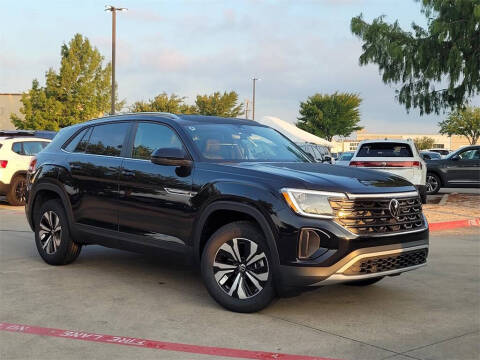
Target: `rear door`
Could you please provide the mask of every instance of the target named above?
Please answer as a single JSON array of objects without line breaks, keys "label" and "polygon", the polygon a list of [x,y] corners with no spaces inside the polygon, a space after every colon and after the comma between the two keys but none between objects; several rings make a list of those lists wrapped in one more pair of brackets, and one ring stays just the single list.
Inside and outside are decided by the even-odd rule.
[{"label": "rear door", "polygon": [[350,163],[350,166],[369,168],[387,172],[404,177],[412,183],[417,185],[422,184],[421,164],[414,155],[414,151],[408,143],[386,141],[384,142],[370,142],[362,144]]},{"label": "rear door", "polygon": [[82,131],[64,150],[73,152],[67,158],[73,182],[68,188],[71,192],[72,206],[75,222],[82,224],[112,230],[118,230],[119,173],[122,161],[121,156],[127,140],[131,123],[123,121],[92,126]]}]

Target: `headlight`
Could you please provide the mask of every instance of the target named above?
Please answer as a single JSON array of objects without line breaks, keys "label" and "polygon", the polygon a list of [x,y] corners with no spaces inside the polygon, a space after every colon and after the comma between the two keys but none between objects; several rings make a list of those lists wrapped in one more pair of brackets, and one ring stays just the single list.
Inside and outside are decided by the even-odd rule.
[{"label": "headlight", "polygon": [[297,189],[282,189],[282,193],[286,201],[292,210],[301,215],[305,216],[321,218],[332,218],[334,214],[329,201],[330,198],[346,198],[346,194],[342,193],[328,192]]}]

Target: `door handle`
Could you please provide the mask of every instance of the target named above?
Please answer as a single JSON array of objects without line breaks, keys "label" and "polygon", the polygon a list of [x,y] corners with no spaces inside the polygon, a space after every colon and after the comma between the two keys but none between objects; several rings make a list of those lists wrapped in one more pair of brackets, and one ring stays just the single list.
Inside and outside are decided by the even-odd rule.
[{"label": "door handle", "polygon": [[135,171],[123,169],[122,171],[122,175],[130,177],[134,177],[136,175]]}]

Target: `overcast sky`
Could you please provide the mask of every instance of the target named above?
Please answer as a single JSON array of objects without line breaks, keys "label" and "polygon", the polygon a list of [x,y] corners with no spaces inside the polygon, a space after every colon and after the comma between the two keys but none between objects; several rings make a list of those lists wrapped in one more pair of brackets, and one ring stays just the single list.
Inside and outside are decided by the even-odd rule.
[{"label": "overcast sky", "polygon": [[[122,0],[110,3],[116,6],[128,7],[129,11],[117,15],[117,78],[120,98],[127,100],[127,104],[151,98],[163,91],[187,97],[187,102],[193,103],[196,94],[217,91],[238,91],[242,100],[251,97],[251,76],[262,78],[257,84],[256,116],[272,115],[294,123],[298,115],[299,102],[316,92],[329,93],[336,91],[357,92],[364,99],[361,108],[362,125],[370,132],[435,133],[438,129],[437,124],[445,115],[420,116],[418,111],[412,110],[409,114],[394,100],[395,88],[382,84],[376,65],[360,67],[358,63],[362,43],[349,30],[350,19],[362,12],[368,21],[384,13],[389,21],[397,19],[404,28],[415,22],[425,24],[418,1],[410,0],[357,0],[277,1],[273,0],[195,1]],[[59,68],[61,43],[68,42],[76,32],[87,36],[109,62],[111,54],[111,15],[103,10],[106,3],[98,0],[34,1],[15,0],[2,3],[2,31],[0,35],[0,92],[22,92],[28,90],[34,77],[43,83],[45,71],[50,67]],[[478,95],[472,102],[478,106],[480,102]]]}]

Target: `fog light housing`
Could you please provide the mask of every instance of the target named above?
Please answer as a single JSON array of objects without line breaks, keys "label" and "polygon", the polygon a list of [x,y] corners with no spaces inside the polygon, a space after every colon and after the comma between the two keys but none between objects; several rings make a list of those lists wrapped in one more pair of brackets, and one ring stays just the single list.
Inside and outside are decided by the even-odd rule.
[{"label": "fog light housing", "polygon": [[303,259],[310,258],[320,247],[321,237],[315,229],[303,228],[300,233],[298,247],[298,255],[299,259]]}]

